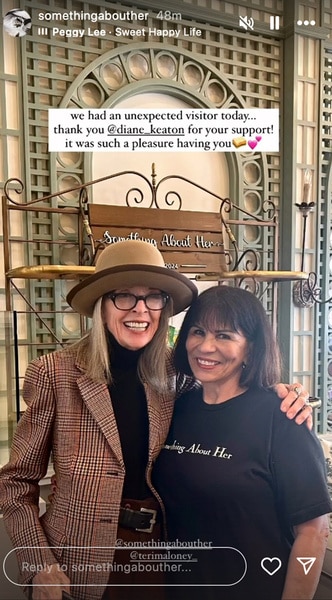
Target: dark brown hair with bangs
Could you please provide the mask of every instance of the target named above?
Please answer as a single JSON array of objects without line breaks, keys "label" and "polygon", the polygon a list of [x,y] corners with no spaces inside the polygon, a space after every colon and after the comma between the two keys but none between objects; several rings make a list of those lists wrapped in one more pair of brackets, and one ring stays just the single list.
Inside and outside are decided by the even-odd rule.
[{"label": "dark brown hair with bangs", "polygon": [[245,387],[256,386],[269,388],[281,380],[281,364],[280,351],[268,317],[260,301],[251,293],[243,289],[221,285],[213,287],[206,290],[193,302],[186,315],[177,339],[174,358],[176,368],[181,374],[193,375],[188,361],[186,346],[186,342],[190,328],[194,326],[201,326],[210,331],[226,327],[243,335],[250,344],[247,364],[241,375],[240,384]]}]

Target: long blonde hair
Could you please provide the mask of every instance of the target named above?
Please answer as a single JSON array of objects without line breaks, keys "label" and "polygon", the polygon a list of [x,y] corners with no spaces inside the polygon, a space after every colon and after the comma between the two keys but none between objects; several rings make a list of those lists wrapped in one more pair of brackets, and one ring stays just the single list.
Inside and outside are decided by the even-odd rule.
[{"label": "long blonde hair", "polygon": [[[92,319],[92,325],[88,334],[78,343],[79,349],[79,354],[86,363],[87,375],[97,382],[103,382],[112,383],[112,366],[110,363],[109,349],[107,339],[107,329],[104,322],[103,315],[103,296],[97,300],[94,309]],[[161,313],[158,329],[151,341],[144,349],[140,357],[138,365],[138,371],[141,381],[149,384],[152,389],[158,392],[162,392],[168,390],[170,386],[168,380],[166,363],[168,320],[172,313],[172,303],[171,298]]]}]

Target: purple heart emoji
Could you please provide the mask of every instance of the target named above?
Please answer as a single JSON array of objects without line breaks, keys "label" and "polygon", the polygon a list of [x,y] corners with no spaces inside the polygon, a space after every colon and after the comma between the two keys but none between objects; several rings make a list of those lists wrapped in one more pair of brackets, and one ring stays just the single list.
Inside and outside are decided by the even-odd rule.
[{"label": "purple heart emoji", "polygon": [[255,139],[258,141],[256,142],[260,142],[262,138],[262,136],[258,135],[259,136],[255,136]]},{"label": "purple heart emoji", "polygon": [[254,149],[257,145],[257,141],[255,140],[249,140],[248,143],[249,146],[253,151]]}]

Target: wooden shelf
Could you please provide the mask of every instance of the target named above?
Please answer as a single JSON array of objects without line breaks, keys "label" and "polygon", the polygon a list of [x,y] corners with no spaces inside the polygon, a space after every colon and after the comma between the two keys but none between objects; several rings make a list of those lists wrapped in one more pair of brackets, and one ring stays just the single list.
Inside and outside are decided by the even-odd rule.
[{"label": "wooden shelf", "polygon": [[93,274],[95,271],[95,266],[55,265],[37,265],[35,266],[24,266],[11,269],[6,273],[7,278],[12,279],[16,278],[29,279],[81,279]]},{"label": "wooden shelf", "polygon": [[259,281],[274,282],[304,280],[308,280],[308,274],[301,271],[262,271],[259,270],[255,271],[230,271],[218,273],[208,273],[196,276],[196,280],[212,280],[210,279],[218,280],[241,279],[253,279]]}]

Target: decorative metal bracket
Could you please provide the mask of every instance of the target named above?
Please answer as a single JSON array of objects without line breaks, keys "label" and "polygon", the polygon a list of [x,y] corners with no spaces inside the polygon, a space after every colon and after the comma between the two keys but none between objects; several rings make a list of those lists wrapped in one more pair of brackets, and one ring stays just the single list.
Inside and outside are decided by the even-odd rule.
[{"label": "decorative metal bracket", "polygon": [[[317,284],[318,280],[318,276],[316,272],[309,272],[307,279],[304,281],[297,281],[293,287],[293,301],[295,305],[301,308],[308,308],[312,307],[316,304],[325,304],[332,301],[332,296],[323,301],[321,298],[322,289]],[[315,202],[312,201],[308,202],[308,199],[311,186],[311,174],[309,170],[305,171],[303,200],[300,204],[296,203],[295,205],[301,212],[303,219],[302,241],[301,258],[301,272],[304,268],[306,240],[307,224],[308,215],[315,210]]]}]

